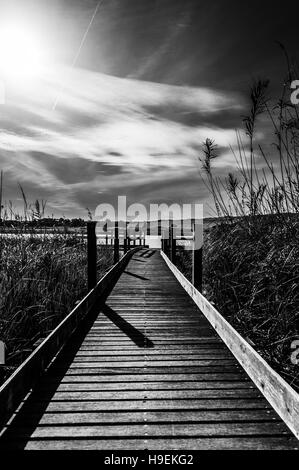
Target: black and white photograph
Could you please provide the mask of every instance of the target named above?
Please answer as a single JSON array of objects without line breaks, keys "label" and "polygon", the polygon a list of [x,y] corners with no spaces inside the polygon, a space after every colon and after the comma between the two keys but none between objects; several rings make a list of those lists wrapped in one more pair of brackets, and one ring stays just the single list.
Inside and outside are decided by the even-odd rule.
[{"label": "black and white photograph", "polygon": [[258,451],[282,451],[282,460],[299,447],[299,1],[238,0],[0,0],[0,457],[40,455],[40,465],[46,455],[98,455],[96,465],[126,467],[203,465],[218,455],[227,463],[241,452],[252,457]]}]

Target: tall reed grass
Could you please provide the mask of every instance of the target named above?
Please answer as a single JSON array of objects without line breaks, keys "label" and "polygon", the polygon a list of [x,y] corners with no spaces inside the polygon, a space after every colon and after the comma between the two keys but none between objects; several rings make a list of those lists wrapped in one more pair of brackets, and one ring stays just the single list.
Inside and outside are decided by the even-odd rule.
[{"label": "tall reed grass", "polygon": [[[71,310],[75,305],[76,300],[80,300],[87,292],[87,250],[86,243],[80,235],[72,235],[26,236],[20,233],[12,237],[0,236],[0,339],[5,342],[7,350],[7,360],[6,367],[2,369],[2,379],[8,375],[15,367],[21,363],[34,347],[35,342],[47,335]],[[113,263],[113,253],[104,246],[98,246],[98,277],[100,278]]]},{"label": "tall reed grass", "polygon": [[[200,158],[205,176],[204,181],[213,196],[215,209],[220,223],[205,233],[204,252],[204,285],[207,297],[214,302],[220,311],[254,346],[277,371],[295,387],[299,389],[299,369],[291,361],[291,342],[299,337],[299,162],[299,109],[290,102],[290,83],[298,77],[296,69],[282,46],[288,61],[288,71],[280,97],[275,101],[269,97],[269,81],[259,80],[253,84],[250,93],[250,105],[248,114],[243,117],[244,134],[237,133],[237,150],[231,149],[236,165],[236,171],[223,176],[215,173],[214,164],[219,155],[217,144],[208,138],[203,144],[203,154]],[[257,135],[261,121],[264,129],[272,129],[270,141],[263,143]],[[186,259],[182,263],[190,267],[190,260]],[[271,148],[270,154],[265,150]]]},{"label": "tall reed grass", "polygon": [[[290,102],[290,85],[299,75],[283,46],[281,46],[287,58],[288,70],[280,96],[277,100],[270,99],[269,80],[258,80],[252,86],[249,97],[249,111],[243,118],[244,133],[237,132],[237,146],[231,150],[237,171],[220,175],[216,163],[220,155],[217,143],[208,138],[203,144],[200,159],[203,174],[202,179],[212,195],[218,222],[214,227],[205,229],[203,250],[204,264],[203,268],[204,294],[232,324],[293,387],[299,390],[299,367],[291,362],[291,343],[299,337],[299,140],[299,109]],[[177,259],[178,268],[191,280],[191,253],[179,251]],[[267,131],[267,142],[262,142],[259,134],[260,122]]]}]

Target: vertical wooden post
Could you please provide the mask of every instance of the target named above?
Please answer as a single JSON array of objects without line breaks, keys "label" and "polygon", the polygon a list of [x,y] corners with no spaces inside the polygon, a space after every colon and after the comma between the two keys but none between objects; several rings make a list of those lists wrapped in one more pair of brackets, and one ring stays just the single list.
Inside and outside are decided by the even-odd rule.
[{"label": "vertical wooden post", "polygon": [[170,230],[170,258],[173,264],[174,263],[175,265],[176,261],[176,246],[175,231],[174,226],[172,223]]},{"label": "vertical wooden post", "polygon": [[124,255],[127,251],[127,239],[126,234],[124,234],[124,238],[123,242],[124,246]]},{"label": "vertical wooden post", "polygon": [[169,256],[169,237],[167,237],[167,230],[165,230],[164,233],[165,233],[164,244],[164,253],[167,255],[165,256]]},{"label": "vertical wooden post", "polygon": [[172,251],[173,235],[173,228],[172,223],[169,223],[169,252],[168,256],[171,262],[172,262]]},{"label": "vertical wooden post", "polygon": [[114,238],[114,264],[116,264],[119,260],[119,234],[118,225],[118,221],[115,221]]},{"label": "vertical wooden post", "polygon": [[97,247],[96,232],[95,230],[96,226],[96,222],[92,221],[87,221],[87,261],[88,287],[88,291],[94,288],[97,282]]},{"label": "vertical wooden post", "polygon": [[202,233],[202,225],[194,223],[194,234],[192,260],[192,283],[196,289],[200,292],[202,292],[202,246],[203,245],[199,246]]},{"label": "vertical wooden post", "polygon": [[165,237],[165,233],[163,229],[161,232],[161,247],[163,252],[165,253],[166,248]]},{"label": "vertical wooden post", "polygon": [[168,250],[168,256],[171,262],[174,262],[174,256],[173,256],[175,252],[174,241],[174,235],[173,224],[170,220],[169,223],[169,231]]}]

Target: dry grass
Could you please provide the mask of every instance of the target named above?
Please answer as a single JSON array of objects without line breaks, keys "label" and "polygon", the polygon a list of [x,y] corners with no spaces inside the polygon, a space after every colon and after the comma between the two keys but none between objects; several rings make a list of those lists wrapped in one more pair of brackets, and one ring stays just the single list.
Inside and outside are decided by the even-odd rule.
[{"label": "dry grass", "polygon": [[258,351],[271,365],[277,371],[296,388],[299,389],[299,375],[298,366],[292,364],[290,359],[292,341],[298,339],[299,311],[299,219],[293,221],[291,231],[288,226],[266,217],[256,222],[254,231],[239,223],[221,224],[210,231],[206,236],[204,255],[204,284],[207,297],[215,303],[218,309],[243,336],[248,339]]},{"label": "dry grass", "polygon": [[[231,323],[287,381],[299,390],[299,368],[291,362],[291,342],[299,337],[299,131],[299,117],[298,108],[289,102],[290,81],[298,77],[293,66],[288,59],[289,69],[280,98],[271,101],[268,96],[268,81],[257,81],[252,87],[250,94],[250,110],[243,119],[245,135],[238,134],[238,153],[233,150],[237,171],[221,177],[214,172],[214,162],[218,155],[217,143],[207,138],[203,145],[203,154],[200,159],[205,176],[203,180],[213,196],[216,213],[221,218],[219,224],[205,231],[204,244],[204,294]],[[260,141],[256,142],[255,135],[261,117],[273,131],[272,155],[267,155]],[[191,279],[191,264],[190,251],[178,255],[178,266],[187,277]],[[257,169],[263,161],[265,169]]]}]

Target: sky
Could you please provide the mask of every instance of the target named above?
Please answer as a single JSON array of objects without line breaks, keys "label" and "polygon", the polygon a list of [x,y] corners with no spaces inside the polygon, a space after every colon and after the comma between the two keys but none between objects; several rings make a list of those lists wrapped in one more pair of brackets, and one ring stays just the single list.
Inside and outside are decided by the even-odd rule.
[{"label": "sky", "polygon": [[[21,207],[21,196],[18,184],[22,185],[29,201],[47,200],[46,215],[86,218],[88,207],[93,213],[99,203],[116,203],[118,195],[126,195],[129,203],[204,203],[204,215],[213,215],[211,197],[201,178],[203,173],[199,159],[202,154],[202,142],[209,137],[219,145],[219,157],[215,163],[215,174],[224,175],[237,169],[231,149],[236,147],[236,132],[243,129],[242,117],[247,113],[250,83],[257,78],[270,78],[272,95],[279,92],[286,71],[284,57],[276,41],[282,42],[295,57],[298,43],[298,2],[287,0],[282,3],[252,0],[248,2],[229,0],[105,0],[101,2],[90,0],[0,0],[0,46],[2,29],[9,27],[14,35],[0,47],[0,82],[5,91],[5,98],[0,106],[0,168],[4,173],[4,200],[12,200],[16,209]],[[34,75],[25,75],[26,67],[32,58],[25,46],[27,32],[41,65]],[[9,56],[10,74],[5,69],[5,60],[1,65],[3,46]],[[261,120],[257,136],[263,142],[266,138],[266,127]],[[90,21],[99,2],[99,6],[92,25]],[[24,33],[24,42],[19,35],[21,29]]]}]

